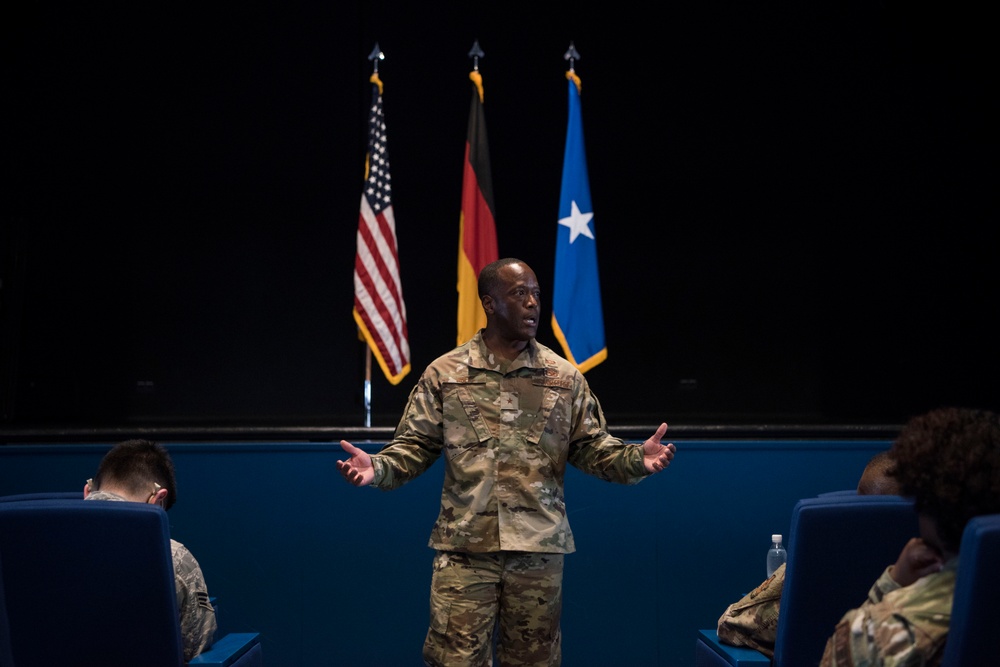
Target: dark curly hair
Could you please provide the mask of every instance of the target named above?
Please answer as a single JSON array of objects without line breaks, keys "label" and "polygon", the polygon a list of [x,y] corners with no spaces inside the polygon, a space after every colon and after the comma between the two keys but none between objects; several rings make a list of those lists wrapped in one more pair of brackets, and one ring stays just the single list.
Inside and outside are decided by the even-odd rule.
[{"label": "dark curly hair", "polygon": [[947,407],[933,410],[909,420],[901,430],[891,449],[895,464],[891,473],[899,482],[901,495],[913,497],[916,511],[934,521],[940,538],[945,548],[957,553],[965,526],[969,519],[978,515],[1000,513],[1000,415],[987,410]]}]

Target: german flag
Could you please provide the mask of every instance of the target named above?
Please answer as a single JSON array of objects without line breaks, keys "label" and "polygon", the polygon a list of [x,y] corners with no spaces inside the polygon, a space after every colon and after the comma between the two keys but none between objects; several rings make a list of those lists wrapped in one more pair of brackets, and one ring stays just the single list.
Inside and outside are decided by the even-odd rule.
[{"label": "german flag", "polygon": [[487,322],[478,295],[477,281],[479,273],[484,266],[498,259],[498,251],[495,221],[495,211],[483,101],[484,96],[482,78],[477,68],[468,75],[473,85],[465,152],[461,208],[457,288],[458,294],[457,333],[457,343],[461,345],[470,339]]}]

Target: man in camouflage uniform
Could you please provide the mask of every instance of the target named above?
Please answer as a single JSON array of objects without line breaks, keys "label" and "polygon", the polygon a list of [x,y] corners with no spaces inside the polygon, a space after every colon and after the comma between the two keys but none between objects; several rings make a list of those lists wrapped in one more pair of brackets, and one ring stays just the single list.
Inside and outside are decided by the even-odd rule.
[{"label": "man in camouflage uniform", "polygon": [[866,601],[858,608],[848,611],[837,625],[825,648],[820,667],[905,666],[939,666],[948,634],[961,537],[968,520],[977,515],[1000,513],[1000,415],[982,410],[942,408],[911,419],[901,431],[891,450],[894,461],[893,475],[899,483],[902,495],[912,496],[919,517],[920,537],[907,541],[895,564],[888,567],[871,588]]},{"label": "man in camouflage uniform", "polygon": [[[176,501],[176,485],[174,467],[166,449],[157,443],[136,439],[116,444],[102,459],[95,477],[84,486],[84,500],[128,501],[159,505],[167,511]],[[189,661],[212,644],[217,625],[214,609],[210,602],[204,577],[200,565],[188,549],[178,541],[171,539],[171,551],[174,568],[178,608],[185,662]]]},{"label": "man in camouflage uniform", "polygon": [[[785,574],[785,564],[781,564],[772,575],[752,591],[726,609],[718,620],[717,631],[720,641],[726,644],[750,647],[773,659],[781,596]],[[866,465],[855,491],[860,495],[895,495],[899,493],[898,483],[889,473],[891,466],[891,453],[887,449],[874,455]]]},{"label": "man in camouflage uniform", "polygon": [[488,323],[471,340],[430,363],[411,392],[408,403],[392,440],[374,456],[341,440],[350,458],[336,463],[341,473],[351,484],[391,490],[424,473],[442,455],[446,466],[439,514],[428,543],[435,550],[430,597],[430,624],[422,653],[426,666],[473,667],[492,665],[495,631],[498,663],[505,666],[549,666],[561,664],[561,591],[564,555],[576,550],[563,499],[566,463],[609,482],[633,484],[668,467],[677,449],[660,442],[668,427],[664,422],[644,444],[629,444],[609,434],[600,404],[582,374],[565,359],[535,340],[540,315],[540,291],[534,271],[521,260],[506,258],[486,266],[479,275],[478,290]]}]

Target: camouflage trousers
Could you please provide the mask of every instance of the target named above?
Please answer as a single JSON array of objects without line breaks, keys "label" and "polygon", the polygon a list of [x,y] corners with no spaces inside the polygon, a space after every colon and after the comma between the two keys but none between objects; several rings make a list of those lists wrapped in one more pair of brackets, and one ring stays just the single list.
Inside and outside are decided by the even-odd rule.
[{"label": "camouflage trousers", "polygon": [[563,554],[504,552],[482,554],[438,551],[434,557],[430,599],[430,623],[423,650],[424,663],[429,667],[492,667],[495,643],[497,667],[558,667],[561,663],[561,636],[560,623],[562,600]]}]

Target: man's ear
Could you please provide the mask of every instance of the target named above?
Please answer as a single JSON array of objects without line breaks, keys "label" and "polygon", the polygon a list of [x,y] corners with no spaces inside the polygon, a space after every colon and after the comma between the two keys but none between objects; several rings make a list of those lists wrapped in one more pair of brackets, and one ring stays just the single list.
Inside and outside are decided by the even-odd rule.
[{"label": "man's ear", "polygon": [[160,506],[166,509],[167,497],[169,493],[168,489],[164,488],[160,488],[155,493],[152,498],[152,503]]},{"label": "man's ear", "polygon": [[489,295],[484,295],[481,299],[482,306],[486,314],[492,314],[493,310],[493,298]]},{"label": "man's ear", "polygon": [[84,499],[88,497],[91,492],[91,489],[89,480],[85,484],[83,490],[83,497]]}]

